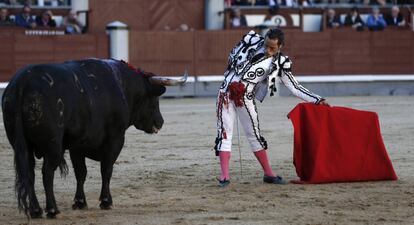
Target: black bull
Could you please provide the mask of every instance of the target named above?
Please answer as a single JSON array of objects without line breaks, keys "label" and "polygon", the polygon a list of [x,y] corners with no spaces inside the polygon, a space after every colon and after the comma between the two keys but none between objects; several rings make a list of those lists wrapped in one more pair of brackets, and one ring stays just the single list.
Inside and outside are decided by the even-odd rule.
[{"label": "black bull", "polygon": [[35,156],[39,159],[43,157],[43,165],[42,169],[43,183],[46,195],[46,212],[48,217],[55,217],[59,212],[53,192],[53,180],[55,171],[59,166],[63,174],[67,173],[67,167],[64,158],[64,152],[68,148],[77,181],[77,185],[73,208],[78,209],[86,208],[87,204],[83,188],[87,172],[85,161],[85,157],[100,161],[101,167],[102,185],[100,197],[100,208],[109,209],[112,204],[112,199],[109,186],[114,164],[123,146],[126,129],[132,125],[148,133],[155,133],[163,126],[163,119],[159,109],[158,97],[166,91],[164,86],[184,83],[187,76],[177,80],[166,79],[135,69],[123,61],[111,60],[88,59],[57,64],[34,65],[25,67],[14,76],[5,90],[2,99],[3,118],[7,136],[14,150],[14,157],[16,173],[16,190],[19,208],[23,210],[33,218],[42,217],[43,213],[36,196],[34,187],[35,179]]}]

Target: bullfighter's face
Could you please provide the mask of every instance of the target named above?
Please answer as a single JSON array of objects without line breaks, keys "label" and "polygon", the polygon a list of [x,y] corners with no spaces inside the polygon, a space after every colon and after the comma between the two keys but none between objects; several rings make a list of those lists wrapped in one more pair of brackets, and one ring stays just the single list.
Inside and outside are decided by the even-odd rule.
[{"label": "bullfighter's face", "polygon": [[265,49],[266,47],[265,52],[266,56],[272,56],[276,54],[279,50],[280,46],[279,44],[279,40],[276,38],[274,39],[266,38],[264,43]]}]

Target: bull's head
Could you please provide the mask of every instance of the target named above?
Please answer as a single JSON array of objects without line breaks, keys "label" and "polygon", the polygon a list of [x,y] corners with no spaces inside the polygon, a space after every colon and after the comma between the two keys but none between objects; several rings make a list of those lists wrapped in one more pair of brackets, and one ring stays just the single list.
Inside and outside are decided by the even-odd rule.
[{"label": "bull's head", "polygon": [[188,75],[186,71],[182,77],[173,79],[155,75],[148,73],[146,75],[148,79],[147,93],[144,99],[139,99],[139,108],[137,112],[136,117],[133,123],[136,128],[143,131],[147,133],[156,133],[160,130],[162,126],[164,121],[159,108],[159,98],[166,90],[166,86],[173,86],[180,85],[186,82]]}]

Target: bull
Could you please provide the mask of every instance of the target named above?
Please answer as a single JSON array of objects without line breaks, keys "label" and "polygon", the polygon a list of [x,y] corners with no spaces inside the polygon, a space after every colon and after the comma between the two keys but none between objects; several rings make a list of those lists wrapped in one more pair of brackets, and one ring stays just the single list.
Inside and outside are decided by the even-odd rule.
[{"label": "bull", "polygon": [[73,209],[85,209],[87,205],[83,186],[86,178],[87,170],[85,163],[85,157],[95,160],[100,162],[102,182],[100,197],[100,209],[110,209],[113,203],[110,191],[110,182],[114,164],[123,147],[126,129],[132,125],[147,133],[157,133],[164,123],[159,107],[159,98],[166,90],[165,86],[182,84],[187,80],[187,74],[178,79],[171,79],[160,77],[142,70],[136,69],[126,62],[112,59],[87,59],[76,61],[70,61],[60,64],[29,65],[17,72],[12,78],[4,92],[2,99],[3,119],[8,139],[14,151],[14,159],[16,175],[15,186],[19,209],[24,211],[26,215],[35,218],[43,217],[43,211],[39,205],[35,192],[35,157],[39,159],[43,158],[42,172],[43,184],[46,196],[46,205],[45,212],[48,218],[55,218],[59,211],[54,197],[53,184],[55,170],[59,167],[63,174],[67,174],[67,167],[64,157],[65,149],[69,152],[77,182],[76,193],[74,198]]}]

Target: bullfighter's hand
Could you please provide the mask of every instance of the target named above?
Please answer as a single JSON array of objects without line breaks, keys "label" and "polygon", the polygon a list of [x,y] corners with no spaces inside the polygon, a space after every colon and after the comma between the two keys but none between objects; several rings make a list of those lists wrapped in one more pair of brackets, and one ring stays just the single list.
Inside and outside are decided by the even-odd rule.
[{"label": "bullfighter's hand", "polygon": [[322,100],[319,104],[319,105],[330,106],[328,102],[326,100]]}]

